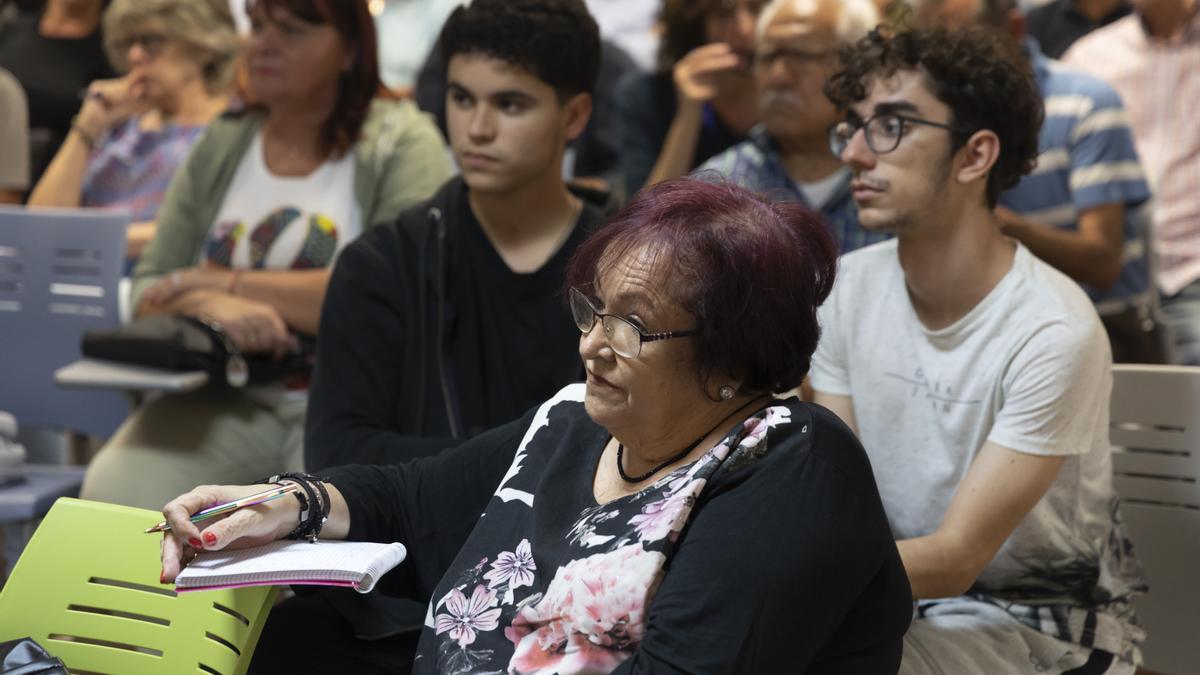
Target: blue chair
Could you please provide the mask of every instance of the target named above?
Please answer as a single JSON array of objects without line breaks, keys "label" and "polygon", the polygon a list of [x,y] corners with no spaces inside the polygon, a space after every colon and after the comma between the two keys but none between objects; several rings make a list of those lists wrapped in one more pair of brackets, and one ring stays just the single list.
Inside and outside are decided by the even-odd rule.
[{"label": "blue chair", "polygon": [[129,400],[120,393],[60,389],[54,384],[54,371],[80,358],[79,342],[85,330],[111,328],[119,325],[119,284],[123,269],[128,215],[104,211],[64,209],[40,210],[0,207],[0,374],[0,409],[12,413],[23,427],[44,427],[77,431],[103,438],[111,435],[129,413]]}]

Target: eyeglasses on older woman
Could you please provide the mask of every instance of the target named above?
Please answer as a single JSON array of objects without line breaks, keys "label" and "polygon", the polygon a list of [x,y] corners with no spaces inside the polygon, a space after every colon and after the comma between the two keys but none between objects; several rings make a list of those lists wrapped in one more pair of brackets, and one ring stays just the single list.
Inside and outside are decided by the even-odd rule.
[{"label": "eyeglasses on older woman", "polygon": [[588,334],[599,319],[603,327],[607,341],[615,353],[625,358],[635,358],[639,356],[643,343],[669,339],[693,336],[697,333],[698,329],[655,332],[651,333],[636,324],[633,319],[613,314],[607,314],[600,311],[579,287],[571,287],[569,294],[570,307],[575,322],[582,334]]}]

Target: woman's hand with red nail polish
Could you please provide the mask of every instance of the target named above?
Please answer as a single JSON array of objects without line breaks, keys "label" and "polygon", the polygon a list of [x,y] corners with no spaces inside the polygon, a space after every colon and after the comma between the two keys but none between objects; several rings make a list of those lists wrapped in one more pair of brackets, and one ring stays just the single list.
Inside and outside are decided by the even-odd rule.
[{"label": "woman's hand with red nail polish", "polygon": [[258,545],[279,539],[295,528],[299,518],[299,502],[293,498],[276,499],[262,504],[233,511],[230,515],[196,522],[191,521],[192,515],[206,508],[231,501],[262,491],[263,485],[245,486],[201,486],[173,500],[164,507],[162,513],[171,530],[164,533],[162,548],[163,583],[172,583],[187,561],[184,557],[184,543],[201,553],[229,548],[243,548]]}]

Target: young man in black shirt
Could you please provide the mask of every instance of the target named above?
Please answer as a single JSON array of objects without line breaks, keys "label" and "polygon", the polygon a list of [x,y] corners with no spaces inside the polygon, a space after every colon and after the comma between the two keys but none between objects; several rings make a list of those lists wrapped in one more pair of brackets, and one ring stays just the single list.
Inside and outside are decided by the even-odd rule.
[{"label": "young man in black shirt", "polygon": [[[447,125],[451,149],[463,175],[448,182],[432,199],[403,213],[395,222],[374,227],[341,253],[325,297],[305,435],[306,470],[318,473],[328,466],[352,463],[388,464],[435,453],[490,428],[512,421],[583,375],[578,352],[579,332],[562,297],[564,269],[575,248],[601,220],[604,195],[571,188],[561,178],[564,149],[587,126],[599,59],[599,33],[582,0],[475,0],[469,7],[457,9],[449,18],[437,46],[447,65]],[[424,606],[398,601],[361,603],[358,594],[323,593],[287,603],[273,613],[255,658],[255,672],[326,672],[326,667],[355,673],[406,671],[423,617]],[[299,651],[293,647],[311,632],[316,644]]]},{"label": "young man in black shirt", "polygon": [[[447,116],[450,144],[462,175],[448,182],[432,199],[402,214],[397,221],[370,231],[341,254],[326,296],[306,433],[306,463],[309,470],[345,463],[391,463],[445,447],[516,418],[580,375],[576,330],[561,295],[563,267],[576,245],[601,218],[598,195],[568,188],[561,177],[564,148],[587,125],[598,56],[583,25],[595,26],[580,1],[528,0],[510,9],[487,3],[452,13],[439,44],[448,64]],[[555,32],[572,54],[548,51],[546,33]],[[535,25],[534,12],[547,13],[546,25]]]}]

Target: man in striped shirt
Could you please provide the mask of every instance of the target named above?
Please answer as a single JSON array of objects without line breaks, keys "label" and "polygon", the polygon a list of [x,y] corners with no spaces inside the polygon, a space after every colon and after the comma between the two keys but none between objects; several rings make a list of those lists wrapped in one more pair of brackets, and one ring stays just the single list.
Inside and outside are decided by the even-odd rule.
[{"label": "man in striped shirt", "polygon": [[1033,253],[1080,283],[1096,304],[1112,341],[1114,361],[1163,361],[1164,351],[1142,328],[1151,317],[1152,297],[1140,206],[1151,197],[1136,151],[1126,111],[1117,92],[1103,81],[1045,57],[1035,39],[1025,36],[1024,21],[1014,0],[924,0],[917,3],[918,19],[928,23],[973,24],[1013,35],[1032,70],[1044,101],[1045,121],[1039,135],[1039,154],[1036,169],[1002,195],[996,213],[1004,233],[1024,243]]},{"label": "man in striped shirt", "polygon": [[1200,98],[1200,3],[1195,0],[1134,0],[1135,13],[1081,39],[1065,55],[1065,63],[1107,80],[1120,93],[1128,109],[1137,149],[1144,162],[1155,193],[1153,212],[1153,243],[1159,261],[1155,279],[1163,296],[1162,306],[1173,334],[1175,361],[1200,366],[1200,150],[1200,125],[1196,121],[1196,103]]}]

